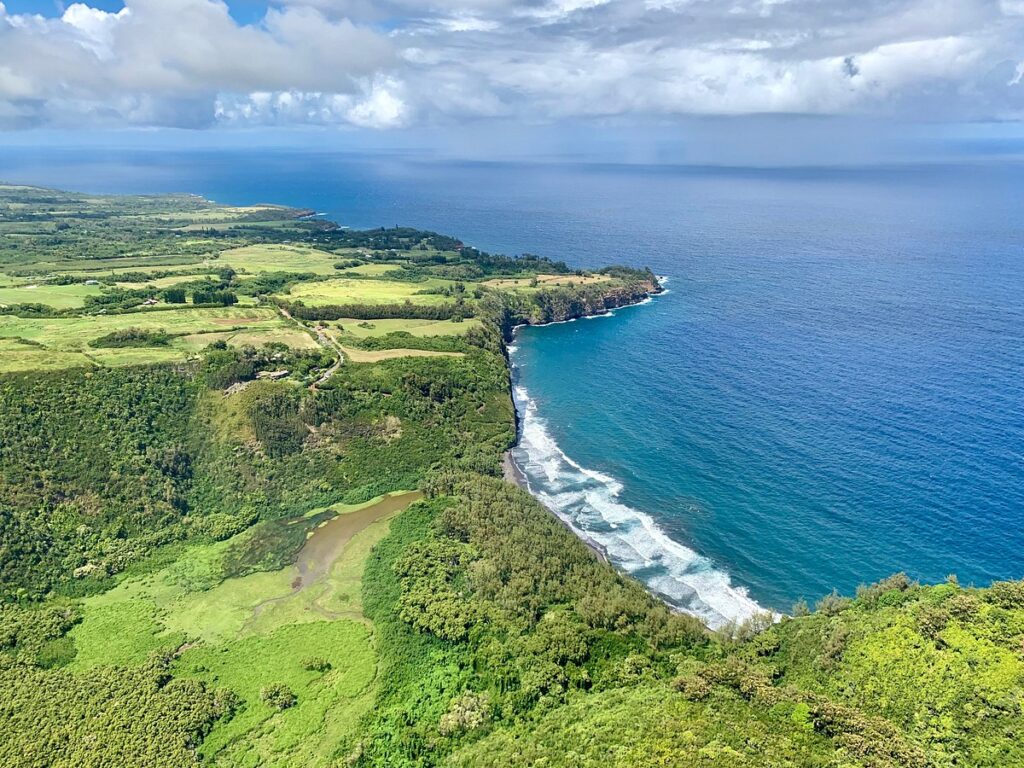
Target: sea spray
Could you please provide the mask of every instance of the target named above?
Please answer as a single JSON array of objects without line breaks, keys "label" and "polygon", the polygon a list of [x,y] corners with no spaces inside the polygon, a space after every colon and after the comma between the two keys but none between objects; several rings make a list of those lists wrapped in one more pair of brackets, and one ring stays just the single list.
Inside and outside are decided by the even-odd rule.
[{"label": "sea spray", "polygon": [[512,454],[532,493],[588,543],[600,549],[615,566],[640,580],[671,605],[701,618],[714,629],[734,621],[739,622],[764,609],[751,599],[744,588],[732,585],[728,574],[715,566],[710,560],[669,537],[648,514],[622,503],[619,499],[623,486],[619,481],[601,472],[581,466],[567,455],[557,444],[525,387],[517,383],[512,390],[520,421],[520,439]]}]

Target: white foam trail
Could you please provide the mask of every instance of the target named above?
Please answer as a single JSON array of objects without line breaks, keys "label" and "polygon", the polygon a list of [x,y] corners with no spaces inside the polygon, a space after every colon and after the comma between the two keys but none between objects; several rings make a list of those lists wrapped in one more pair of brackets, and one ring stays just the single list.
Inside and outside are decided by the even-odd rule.
[{"label": "white foam trail", "polygon": [[728,574],[714,566],[710,560],[669,537],[650,515],[619,502],[622,484],[606,474],[581,466],[562,451],[550,434],[543,419],[539,416],[535,402],[523,386],[517,384],[512,391],[521,422],[520,440],[512,453],[532,493],[585,540],[601,549],[615,566],[637,578],[673,606],[699,617],[714,629],[733,621],[740,621],[765,610],[747,595],[745,588],[732,585]]}]

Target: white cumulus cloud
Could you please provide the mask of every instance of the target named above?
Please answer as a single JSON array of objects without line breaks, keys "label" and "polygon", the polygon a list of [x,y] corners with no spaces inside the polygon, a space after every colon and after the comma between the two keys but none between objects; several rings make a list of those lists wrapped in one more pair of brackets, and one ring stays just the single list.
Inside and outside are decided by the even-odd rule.
[{"label": "white cumulus cloud", "polygon": [[11,13],[0,4],[0,126],[71,125],[347,124],[374,129],[498,116],[532,123],[565,118],[759,114],[892,115],[929,120],[1020,119],[1024,114],[1021,63],[1024,59],[1024,0],[654,0],[275,0],[257,24],[239,24],[221,0],[128,0],[118,13],[105,12],[83,1],[72,4],[57,18]]}]

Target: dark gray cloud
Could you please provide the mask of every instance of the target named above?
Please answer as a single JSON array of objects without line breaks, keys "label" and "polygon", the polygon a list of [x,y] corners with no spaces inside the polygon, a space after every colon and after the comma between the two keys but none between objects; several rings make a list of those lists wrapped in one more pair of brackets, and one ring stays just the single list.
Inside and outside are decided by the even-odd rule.
[{"label": "dark gray cloud", "polygon": [[277,0],[258,25],[238,25],[219,0],[128,0],[124,11],[112,15],[75,3],[58,20],[5,13],[0,4],[0,125],[128,124],[159,125],[339,123],[375,127],[456,122],[475,117],[500,117],[531,123],[569,118],[779,114],[890,116],[939,121],[1020,119],[1024,114],[1024,0],[657,0],[304,0]]}]

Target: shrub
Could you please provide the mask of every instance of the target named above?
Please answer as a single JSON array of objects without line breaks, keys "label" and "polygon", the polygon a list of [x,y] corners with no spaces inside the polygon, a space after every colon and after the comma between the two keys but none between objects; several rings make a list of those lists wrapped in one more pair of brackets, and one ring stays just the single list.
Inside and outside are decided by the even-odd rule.
[{"label": "shrub", "polygon": [[1024,608],[1024,581],[1000,581],[992,583],[991,587],[985,594],[986,601],[997,606],[1008,609],[1017,609]]},{"label": "shrub", "polygon": [[[817,666],[823,670],[831,670],[841,658],[846,646],[851,630],[844,624],[838,622],[832,629],[822,647],[821,652],[816,660]],[[842,621],[835,618],[837,622]]]},{"label": "shrub", "polygon": [[918,629],[922,635],[931,639],[935,639],[942,631],[946,626],[952,617],[950,612],[945,607],[925,604],[920,607],[917,614]]},{"label": "shrub", "polygon": [[322,657],[318,656],[310,656],[302,660],[302,666],[304,670],[309,671],[324,672],[329,671],[332,667],[331,663]]},{"label": "shrub", "polygon": [[282,683],[276,683],[263,687],[260,692],[261,699],[269,706],[280,711],[287,709],[295,705],[297,701],[296,696],[288,686]]},{"label": "shrub", "polygon": [[165,346],[169,344],[171,337],[164,329],[150,330],[134,327],[130,327],[120,330],[114,331],[89,342],[89,346],[96,348],[152,347],[157,346]]},{"label": "shrub", "polygon": [[908,591],[914,585],[904,572],[899,572],[877,582],[871,585],[861,585],[857,588],[856,597],[863,605],[870,607],[878,604],[891,593],[900,593]]},{"label": "shrub", "polygon": [[817,602],[816,607],[816,611],[827,616],[832,616],[837,615],[850,606],[852,602],[849,598],[840,596],[835,589],[831,594],[827,595]]}]

